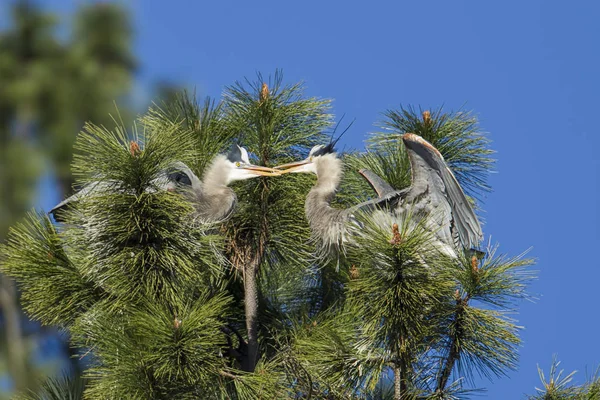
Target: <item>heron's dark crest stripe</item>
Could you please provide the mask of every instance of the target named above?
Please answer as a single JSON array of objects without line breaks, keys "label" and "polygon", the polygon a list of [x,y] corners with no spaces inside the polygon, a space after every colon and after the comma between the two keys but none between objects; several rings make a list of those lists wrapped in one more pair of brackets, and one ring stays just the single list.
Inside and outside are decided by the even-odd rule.
[{"label": "heron's dark crest stripe", "polygon": [[331,154],[336,152],[335,147],[338,142],[344,134],[348,131],[355,121],[354,119],[344,130],[339,136],[335,137],[335,132],[336,132],[344,117],[343,115],[342,117],[335,127],[330,138],[330,142],[317,150],[311,156],[322,156],[326,154]]},{"label": "heron's dark crest stripe", "polygon": [[326,155],[327,154],[335,153],[335,142],[330,142],[329,144],[322,146],[319,147],[312,155],[313,157]]},{"label": "heron's dark crest stripe", "polygon": [[234,143],[231,147],[229,152],[227,155],[227,159],[233,163],[238,162],[242,162],[242,153],[240,148],[239,145],[238,145]]}]

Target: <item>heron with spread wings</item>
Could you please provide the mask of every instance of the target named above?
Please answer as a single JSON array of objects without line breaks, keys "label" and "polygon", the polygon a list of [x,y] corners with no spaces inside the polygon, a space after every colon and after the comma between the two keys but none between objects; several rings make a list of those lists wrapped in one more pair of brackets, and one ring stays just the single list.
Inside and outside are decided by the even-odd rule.
[{"label": "heron with spread wings", "polygon": [[[243,180],[263,176],[279,176],[281,172],[273,169],[254,165],[250,163],[247,149],[234,144],[227,155],[217,155],[206,169],[201,181],[187,165],[179,161],[174,163],[168,168],[160,172],[157,178],[152,181],[148,190],[162,190],[182,193],[191,201],[195,209],[195,218],[204,223],[223,221],[231,215],[237,202],[237,197],[234,191],[228,185],[234,181]],[[89,183],[80,190],[54,207],[50,212],[57,221],[62,221],[61,214],[62,210],[82,199],[117,191],[119,187],[119,182],[105,180]]]},{"label": "heron with spread wings", "polygon": [[411,164],[411,186],[401,190],[394,190],[389,184],[370,171],[362,169],[361,173],[378,193],[379,198],[364,202],[346,209],[331,208],[331,202],[339,185],[342,175],[342,164],[336,155],[332,144],[314,146],[307,159],[300,161],[278,166],[285,173],[313,173],[317,175],[317,184],[310,190],[305,203],[305,212],[313,234],[319,238],[324,248],[329,250],[340,246],[348,240],[349,224],[356,213],[383,210],[400,219],[406,218],[410,213],[413,219],[419,216],[428,216],[427,225],[433,232],[444,252],[456,258],[458,248],[468,252],[475,251],[483,236],[480,224],[472,207],[459,184],[440,153],[435,147],[418,135],[408,133],[401,136]]}]

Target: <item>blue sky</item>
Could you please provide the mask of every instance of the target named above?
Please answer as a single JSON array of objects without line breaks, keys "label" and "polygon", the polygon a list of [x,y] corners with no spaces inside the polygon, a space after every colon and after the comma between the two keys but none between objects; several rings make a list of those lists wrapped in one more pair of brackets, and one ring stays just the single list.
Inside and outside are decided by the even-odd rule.
[{"label": "blue sky", "polygon": [[[575,379],[581,381],[600,364],[596,290],[600,277],[599,263],[591,251],[600,247],[598,126],[594,115],[600,104],[600,51],[600,4],[593,1],[391,1],[387,2],[315,1],[290,2],[280,1],[217,1],[211,2],[136,0],[125,2],[134,13],[136,33],[135,50],[140,61],[138,94],[142,96],[153,81],[165,80],[197,88],[198,93],[219,97],[223,87],[259,71],[266,75],[282,67],[287,82],[305,81],[308,95],[335,99],[335,114],[357,119],[342,144],[359,149],[383,111],[403,104],[434,108],[443,105],[449,110],[463,107],[474,111],[491,138],[498,162],[490,181],[494,191],[484,200],[485,233],[501,244],[500,250],[513,256],[532,246],[530,255],[538,259],[539,278],[530,288],[539,299],[534,303],[523,303],[516,318],[523,327],[519,370],[491,383],[480,379],[477,384],[488,387],[487,399],[519,399],[539,385],[536,363],[547,370],[556,352],[566,371],[580,370]],[[43,0],[49,9],[68,13],[80,0]]]}]

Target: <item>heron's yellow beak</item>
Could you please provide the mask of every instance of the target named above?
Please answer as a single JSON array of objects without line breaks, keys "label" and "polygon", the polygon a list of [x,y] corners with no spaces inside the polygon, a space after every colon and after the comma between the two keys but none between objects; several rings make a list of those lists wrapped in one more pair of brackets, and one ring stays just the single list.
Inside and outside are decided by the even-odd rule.
[{"label": "heron's yellow beak", "polygon": [[254,175],[265,176],[279,176],[284,172],[271,168],[251,165],[249,166],[245,166],[241,168],[245,170]]},{"label": "heron's yellow beak", "polygon": [[277,166],[275,168],[279,170],[282,169],[281,174],[291,173],[296,172],[306,172],[305,166],[311,163],[310,159],[305,159],[305,160],[289,163]]}]

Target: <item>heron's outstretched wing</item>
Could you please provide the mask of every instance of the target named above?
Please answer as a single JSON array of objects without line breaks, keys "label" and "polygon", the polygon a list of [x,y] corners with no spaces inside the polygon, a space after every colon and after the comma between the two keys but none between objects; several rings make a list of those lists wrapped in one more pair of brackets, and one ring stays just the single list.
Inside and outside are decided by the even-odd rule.
[{"label": "heron's outstretched wing", "polygon": [[113,181],[98,181],[96,182],[92,182],[82,187],[83,188],[67,198],[51,209],[48,213],[53,215],[56,221],[63,222],[60,211],[63,210],[72,205],[76,202],[84,198],[101,194],[101,193],[105,193],[116,187],[117,183]]},{"label": "heron's outstretched wing", "polygon": [[366,212],[378,209],[394,210],[405,198],[409,192],[409,189],[404,189],[402,190],[394,190],[388,193],[381,197],[363,202],[356,205],[347,209],[347,212],[351,215],[358,211],[362,212]]},{"label": "heron's outstretched wing", "polygon": [[[178,161],[159,173],[157,177],[151,181],[150,185],[146,188],[146,192],[151,193],[155,191],[170,190],[179,189],[183,191],[188,188],[193,192],[200,192],[202,183],[185,163]],[[90,182],[71,196],[61,202],[48,212],[54,216],[56,221],[63,222],[60,211],[85,198],[96,196],[109,192],[122,190],[119,182],[112,180]]]},{"label": "heron's outstretched wing", "polygon": [[390,193],[395,192],[395,189],[380,177],[368,169],[362,169],[358,171],[367,181],[376,192],[380,198],[385,196]]},{"label": "heron's outstretched wing", "polygon": [[[438,151],[436,150],[420,154],[420,158],[413,156],[411,163],[413,181],[411,185],[412,194],[408,195],[408,199],[419,199],[425,212],[431,215],[440,225],[440,231],[436,234],[448,244],[454,244],[468,250],[477,247],[483,236],[481,227],[472,207],[455,177]],[[407,148],[409,152],[409,159],[414,150]]]},{"label": "heron's outstretched wing", "polygon": [[460,241],[465,249],[473,249],[477,247],[483,238],[483,233],[478,219],[471,205],[453,174],[445,164],[441,173],[445,188],[453,213],[453,219]]}]

